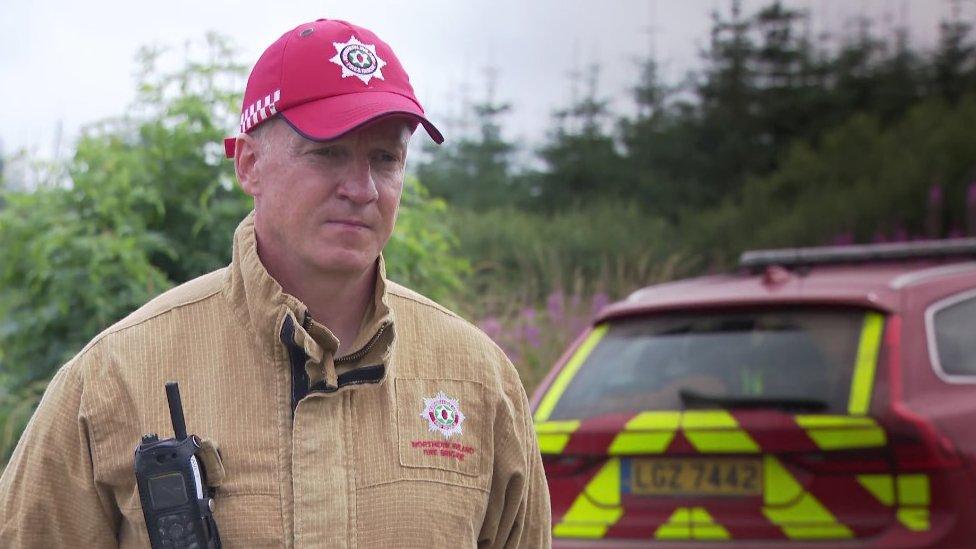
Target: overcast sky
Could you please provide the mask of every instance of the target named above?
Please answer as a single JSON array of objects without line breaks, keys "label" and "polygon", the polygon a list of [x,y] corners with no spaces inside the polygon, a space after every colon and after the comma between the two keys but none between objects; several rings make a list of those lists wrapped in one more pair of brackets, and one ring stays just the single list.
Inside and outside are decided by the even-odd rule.
[{"label": "overcast sky", "polygon": [[[0,103],[4,106],[0,120],[0,141],[6,154],[26,147],[45,157],[51,152],[59,124],[63,127],[62,147],[70,148],[82,125],[123,112],[133,98],[134,55],[140,46],[150,44],[179,46],[186,41],[201,39],[209,29],[225,35],[237,46],[240,60],[252,66],[264,48],[287,30],[300,23],[322,17],[342,19],[370,28],[394,48],[407,70],[422,103],[449,140],[464,96],[478,100],[485,95],[485,67],[497,68],[496,99],[513,103],[514,111],[504,120],[507,137],[539,142],[554,110],[567,104],[571,95],[567,75],[573,68],[598,63],[601,68],[600,92],[611,99],[616,112],[627,112],[631,105],[628,93],[637,80],[636,61],[653,50],[669,76],[676,79],[697,63],[699,50],[706,41],[712,9],[728,12],[729,0],[360,0],[356,1],[302,0],[275,2],[248,0],[174,0],[152,3],[127,1],[4,0],[0,7]],[[814,31],[843,31],[845,19],[864,13],[877,21],[879,28],[906,21],[916,43],[931,44],[940,18],[948,15],[948,0],[794,0],[786,3],[803,7],[815,4]],[[745,0],[747,12],[768,2]],[[973,1],[966,0],[965,13],[972,20]]]}]

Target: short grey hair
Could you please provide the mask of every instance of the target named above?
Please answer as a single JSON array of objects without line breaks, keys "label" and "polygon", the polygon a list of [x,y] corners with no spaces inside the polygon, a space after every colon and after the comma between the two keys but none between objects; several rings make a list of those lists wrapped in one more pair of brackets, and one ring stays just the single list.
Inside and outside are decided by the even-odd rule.
[{"label": "short grey hair", "polygon": [[282,123],[279,116],[273,116],[273,117],[263,122],[248,133],[261,149],[262,153],[269,150],[271,140],[266,135],[276,126]]}]

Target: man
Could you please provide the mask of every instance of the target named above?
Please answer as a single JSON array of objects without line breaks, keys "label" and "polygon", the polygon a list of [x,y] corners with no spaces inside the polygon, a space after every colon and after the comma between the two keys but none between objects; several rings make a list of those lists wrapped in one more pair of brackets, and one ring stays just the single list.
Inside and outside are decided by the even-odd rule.
[{"label": "man", "polygon": [[211,484],[217,485],[215,517],[225,547],[544,547],[550,545],[548,493],[524,391],[512,365],[487,337],[446,309],[386,279],[381,250],[391,235],[401,192],[409,136],[419,123],[437,143],[443,138],[423,114],[404,71],[389,47],[369,31],[342,21],[317,20],[288,31],[261,56],[247,83],[239,135],[225,143],[243,189],[254,198],[255,208],[235,232],[232,264],[163,294],[98,336],[55,376],[0,481],[0,547],[147,547],[148,538],[133,470],[133,451],[143,433],[171,433],[163,386],[168,379],[180,382],[188,430],[220,447],[204,457]]}]

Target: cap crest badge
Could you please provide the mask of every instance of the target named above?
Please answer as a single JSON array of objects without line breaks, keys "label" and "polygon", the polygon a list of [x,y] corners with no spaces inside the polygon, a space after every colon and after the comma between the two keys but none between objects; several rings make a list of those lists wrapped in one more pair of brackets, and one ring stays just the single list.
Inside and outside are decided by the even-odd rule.
[{"label": "cap crest badge", "polygon": [[359,78],[365,84],[369,84],[371,78],[384,79],[382,69],[387,63],[376,54],[376,45],[361,43],[355,36],[351,36],[347,42],[332,42],[336,50],[336,55],[328,60],[342,68],[341,77],[345,78],[350,76]]},{"label": "cap crest badge", "polygon": [[450,398],[441,392],[432,398],[424,398],[424,408],[419,416],[428,422],[428,431],[433,432],[439,432],[448,438],[456,434],[462,435],[462,425],[465,419],[464,415],[460,410],[458,400]]}]

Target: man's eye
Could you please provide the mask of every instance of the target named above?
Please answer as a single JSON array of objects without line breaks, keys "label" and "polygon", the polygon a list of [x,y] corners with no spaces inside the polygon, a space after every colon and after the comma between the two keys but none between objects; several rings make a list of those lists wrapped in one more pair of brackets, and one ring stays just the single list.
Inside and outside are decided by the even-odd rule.
[{"label": "man's eye", "polygon": [[323,148],[320,148],[313,151],[314,154],[320,156],[330,158],[338,158],[342,156],[342,151],[335,147],[327,147]]},{"label": "man's eye", "polygon": [[380,161],[384,163],[394,163],[399,161],[399,157],[391,153],[383,152],[379,152],[375,154],[375,158]]}]

